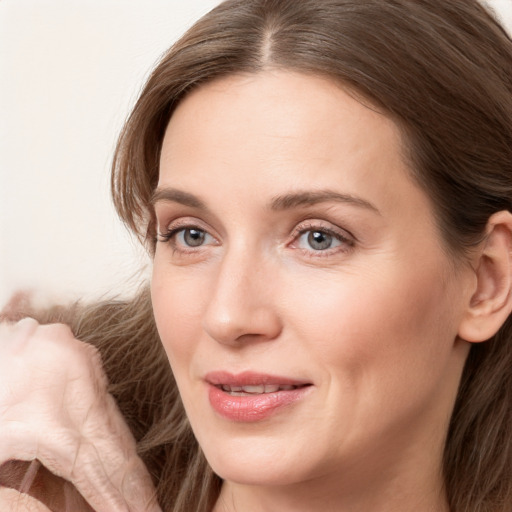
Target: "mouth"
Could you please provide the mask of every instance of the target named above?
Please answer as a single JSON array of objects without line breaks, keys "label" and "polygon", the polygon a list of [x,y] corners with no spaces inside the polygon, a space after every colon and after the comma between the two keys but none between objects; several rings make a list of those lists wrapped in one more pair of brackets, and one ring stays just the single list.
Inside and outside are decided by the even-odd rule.
[{"label": "mouth", "polygon": [[209,390],[208,397],[213,410],[223,418],[236,422],[254,422],[266,419],[281,410],[288,409],[291,405],[301,401],[307,397],[309,390],[314,386],[311,382],[251,372],[246,372],[235,375],[225,372],[213,372],[206,375],[205,379]]},{"label": "mouth", "polygon": [[237,386],[224,384],[214,386],[232,396],[247,396],[274,393],[284,391],[290,391],[311,385],[312,384],[294,385],[268,385],[270,384],[262,385],[255,385]]}]

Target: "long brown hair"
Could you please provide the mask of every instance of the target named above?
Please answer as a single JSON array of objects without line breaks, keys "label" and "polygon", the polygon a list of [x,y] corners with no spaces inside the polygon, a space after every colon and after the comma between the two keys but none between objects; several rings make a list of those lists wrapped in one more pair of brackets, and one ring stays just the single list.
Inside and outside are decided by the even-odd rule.
[{"label": "long brown hair", "polygon": [[[124,222],[153,250],[155,233],[151,197],[158,180],[159,157],[165,129],[177,104],[192,90],[211,80],[234,73],[255,73],[271,67],[324,76],[341,84],[368,105],[390,116],[402,130],[405,157],[409,160],[412,176],[430,197],[447,250],[460,262],[467,248],[480,241],[489,216],[498,211],[512,209],[512,41],[490,14],[475,0],[228,0],[203,17],[171,48],[152,73],[121,134],[113,161],[112,188],[116,208]],[[115,396],[140,442],[140,450],[157,482],[159,499],[166,512],[210,511],[220,490],[220,481],[209,468],[191,432],[153,323],[149,295],[146,289],[134,301],[98,305],[66,317],[81,338],[99,345]],[[452,512],[510,512],[512,505],[512,323],[509,319],[492,341],[472,347],[462,379],[445,447],[444,468],[447,495]]]}]

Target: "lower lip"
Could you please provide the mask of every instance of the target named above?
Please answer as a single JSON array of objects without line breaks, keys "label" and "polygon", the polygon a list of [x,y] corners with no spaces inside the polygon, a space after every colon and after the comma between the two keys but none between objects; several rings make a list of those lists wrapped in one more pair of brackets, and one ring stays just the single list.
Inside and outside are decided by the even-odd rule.
[{"label": "lower lip", "polygon": [[237,422],[255,422],[263,420],[269,417],[280,409],[284,408],[302,399],[309,391],[312,386],[305,386],[291,390],[260,394],[248,394],[244,396],[233,396],[213,385],[209,385],[209,400],[211,405],[216,412],[223,417],[229,420]]}]

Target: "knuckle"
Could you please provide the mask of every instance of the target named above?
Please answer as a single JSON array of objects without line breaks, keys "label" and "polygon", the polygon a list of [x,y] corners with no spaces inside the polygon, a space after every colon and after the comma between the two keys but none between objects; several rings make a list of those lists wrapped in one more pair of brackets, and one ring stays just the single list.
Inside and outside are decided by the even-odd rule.
[{"label": "knuckle", "polygon": [[92,346],[77,339],[69,326],[64,324],[50,324],[39,327],[39,342],[44,341],[46,348],[48,343],[52,343],[54,348],[54,353],[51,357],[59,357],[66,361],[66,366],[79,370],[83,373],[88,373],[91,363],[93,351],[91,351]]},{"label": "knuckle", "polygon": [[21,460],[28,460],[36,458],[39,441],[37,432],[34,432],[33,428],[22,421],[8,420],[3,420],[0,425],[1,438],[0,445],[0,464],[15,457]]},{"label": "knuckle", "polygon": [[48,337],[61,342],[73,341],[75,339],[71,329],[68,325],[60,323],[55,323],[53,324],[48,324],[40,326],[40,332]]},{"label": "knuckle", "polygon": [[0,322],[0,340],[4,349],[8,347],[18,351],[26,346],[28,341],[30,341],[39,325],[36,320],[27,317],[15,323],[5,322]]},{"label": "knuckle", "polygon": [[36,329],[39,325],[39,323],[33,318],[29,317],[25,317],[14,324],[16,329],[21,330],[21,329],[26,330],[32,330]]},{"label": "knuckle", "polygon": [[95,390],[102,391],[106,389],[107,385],[107,380],[104,371],[100,351],[92,345],[81,342],[79,363],[83,374],[84,374],[93,382]]},{"label": "knuckle", "polygon": [[26,339],[25,348],[29,354],[36,354],[41,357],[49,353],[53,358],[60,353],[64,354],[66,350],[69,350],[72,346],[73,337],[68,326],[61,324],[52,324],[40,325],[36,322],[29,325],[30,330],[26,329],[23,331]]},{"label": "knuckle", "polygon": [[88,343],[80,342],[81,344],[82,364],[84,365],[84,369],[87,373],[94,383],[95,387],[98,391],[102,391],[106,390],[108,384],[105,372],[104,371],[101,354],[97,347]]},{"label": "knuckle", "polygon": [[88,361],[92,364],[96,365],[100,367],[102,366],[101,356],[100,352],[97,347],[89,343],[81,342],[81,348]]},{"label": "knuckle", "polygon": [[82,442],[80,433],[72,429],[56,429],[56,432],[44,443],[39,444],[38,449],[37,458],[51,471],[65,479],[71,480],[75,472]]}]

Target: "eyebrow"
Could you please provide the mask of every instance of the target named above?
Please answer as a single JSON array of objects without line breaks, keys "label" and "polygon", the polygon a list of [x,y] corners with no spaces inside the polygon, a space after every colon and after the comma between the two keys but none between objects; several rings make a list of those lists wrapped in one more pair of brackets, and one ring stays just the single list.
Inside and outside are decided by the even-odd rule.
[{"label": "eyebrow", "polygon": [[[344,194],[329,190],[320,190],[318,191],[300,191],[274,197],[270,203],[270,209],[275,211],[286,210],[306,206],[312,206],[326,202],[339,202],[370,210],[380,215],[380,213],[376,206],[364,199],[350,194]],[[202,210],[209,210],[203,201],[193,194],[172,188],[157,188],[153,194],[151,200],[151,204],[154,205],[159,202],[175,202],[183,205]]]},{"label": "eyebrow", "polygon": [[370,210],[380,215],[380,213],[376,206],[364,199],[350,194],[344,194],[329,190],[321,190],[317,191],[302,191],[275,197],[271,202],[271,210],[285,210],[303,206],[312,206],[321,203],[334,201],[351,205]]},{"label": "eyebrow", "polygon": [[187,206],[203,210],[208,210],[204,202],[194,195],[174,188],[157,188],[152,195],[150,203],[154,205],[159,202],[175,202]]}]

